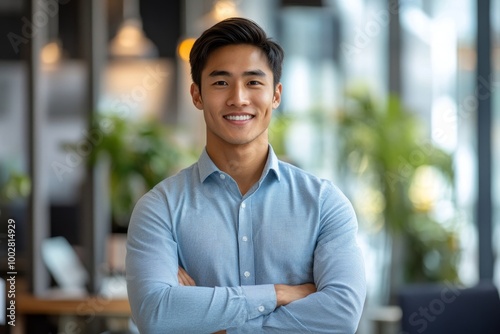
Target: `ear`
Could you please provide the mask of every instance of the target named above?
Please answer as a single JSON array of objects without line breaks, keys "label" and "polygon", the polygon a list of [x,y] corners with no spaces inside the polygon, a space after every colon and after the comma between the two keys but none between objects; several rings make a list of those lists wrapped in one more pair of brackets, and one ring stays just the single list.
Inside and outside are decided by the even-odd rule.
[{"label": "ear", "polygon": [[193,103],[196,108],[200,110],[203,110],[203,104],[201,95],[199,87],[194,83],[192,83],[190,89],[190,91],[192,98]]},{"label": "ear", "polygon": [[282,85],[281,83],[278,83],[275,88],[274,94],[273,97],[273,109],[275,109],[279,107],[281,101]]}]

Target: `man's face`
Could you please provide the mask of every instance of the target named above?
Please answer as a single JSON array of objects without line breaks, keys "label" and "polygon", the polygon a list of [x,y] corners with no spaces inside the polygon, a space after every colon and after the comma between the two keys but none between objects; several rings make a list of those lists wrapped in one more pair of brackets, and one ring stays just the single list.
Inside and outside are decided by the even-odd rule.
[{"label": "man's face", "polygon": [[281,95],[281,83],[274,87],[273,80],[273,74],[268,64],[266,56],[260,49],[251,45],[240,44],[221,47],[212,52],[201,75],[201,94],[199,87],[193,83],[191,87],[191,93],[194,105],[199,109],[204,111],[204,116],[207,128],[207,146],[220,147],[227,145],[243,145],[263,140],[267,143],[267,129],[271,120],[272,110],[279,106]]}]

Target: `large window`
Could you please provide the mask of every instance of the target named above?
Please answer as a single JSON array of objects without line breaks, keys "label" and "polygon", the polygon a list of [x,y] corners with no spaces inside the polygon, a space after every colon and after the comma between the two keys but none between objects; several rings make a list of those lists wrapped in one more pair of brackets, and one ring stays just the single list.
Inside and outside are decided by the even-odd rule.
[{"label": "large window", "polygon": [[[471,0],[446,1],[410,1],[402,2],[401,11],[401,19],[403,47],[402,54],[402,81],[404,102],[429,125],[430,135],[434,143],[454,156],[455,178],[456,211],[449,211],[445,206],[440,209],[441,215],[445,212],[455,215],[456,225],[460,234],[461,254],[461,264],[459,268],[459,276],[464,284],[473,284],[478,279],[477,262],[477,235],[474,215],[476,196],[476,133],[475,121],[476,106],[475,85],[476,67],[475,59],[476,14],[475,2]],[[445,220],[449,217],[441,217]]]}]

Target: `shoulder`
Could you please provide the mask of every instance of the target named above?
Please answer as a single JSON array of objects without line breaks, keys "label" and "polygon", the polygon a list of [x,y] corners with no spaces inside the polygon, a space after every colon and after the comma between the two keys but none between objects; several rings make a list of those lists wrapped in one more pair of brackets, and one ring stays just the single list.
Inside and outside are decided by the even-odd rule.
[{"label": "shoulder", "polygon": [[140,198],[136,204],[134,211],[146,211],[153,210],[164,211],[167,209],[169,202],[175,202],[179,197],[183,195],[184,191],[191,185],[199,180],[199,175],[197,172],[197,165],[196,163],[186,168],[181,170],[177,173],[162,180]]},{"label": "shoulder", "polygon": [[151,190],[152,196],[158,196],[162,197],[168,194],[168,195],[172,196],[183,191],[186,186],[199,182],[200,178],[198,164],[196,163],[181,170],[177,173],[173,175],[166,178],[160,182]]},{"label": "shoulder", "polygon": [[296,166],[284,161],[279,161],[280,178],[287,183],[291,183],[296,184],[301,187],[305,190],[315,191],[324,196],[336,196],[345,197],[343,193],[333,181],[323,178],[317,176]]},{"label": "shoulder", "polygon": [[354,213],[351,202],[339,187],[331,180],[319,177],[287,162],[281,161],[279,162],[280,174],[280,182],[289,185],[291,191],[295,193],[300,193],[302,197],[309,196],[311,200],[319,204],[324,209],[333,209],[336,211],[340,209],[350,214]]}]

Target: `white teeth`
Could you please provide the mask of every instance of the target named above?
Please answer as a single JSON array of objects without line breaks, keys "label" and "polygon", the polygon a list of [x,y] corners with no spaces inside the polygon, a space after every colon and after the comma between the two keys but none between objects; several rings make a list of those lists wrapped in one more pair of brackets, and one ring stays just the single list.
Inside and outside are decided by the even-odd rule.
[{"label": "white teeth", "polygon": [[251,119],[254,116],[250,115],[229,115],[224,117],[227,119],[233,121],[242,121]]}]

